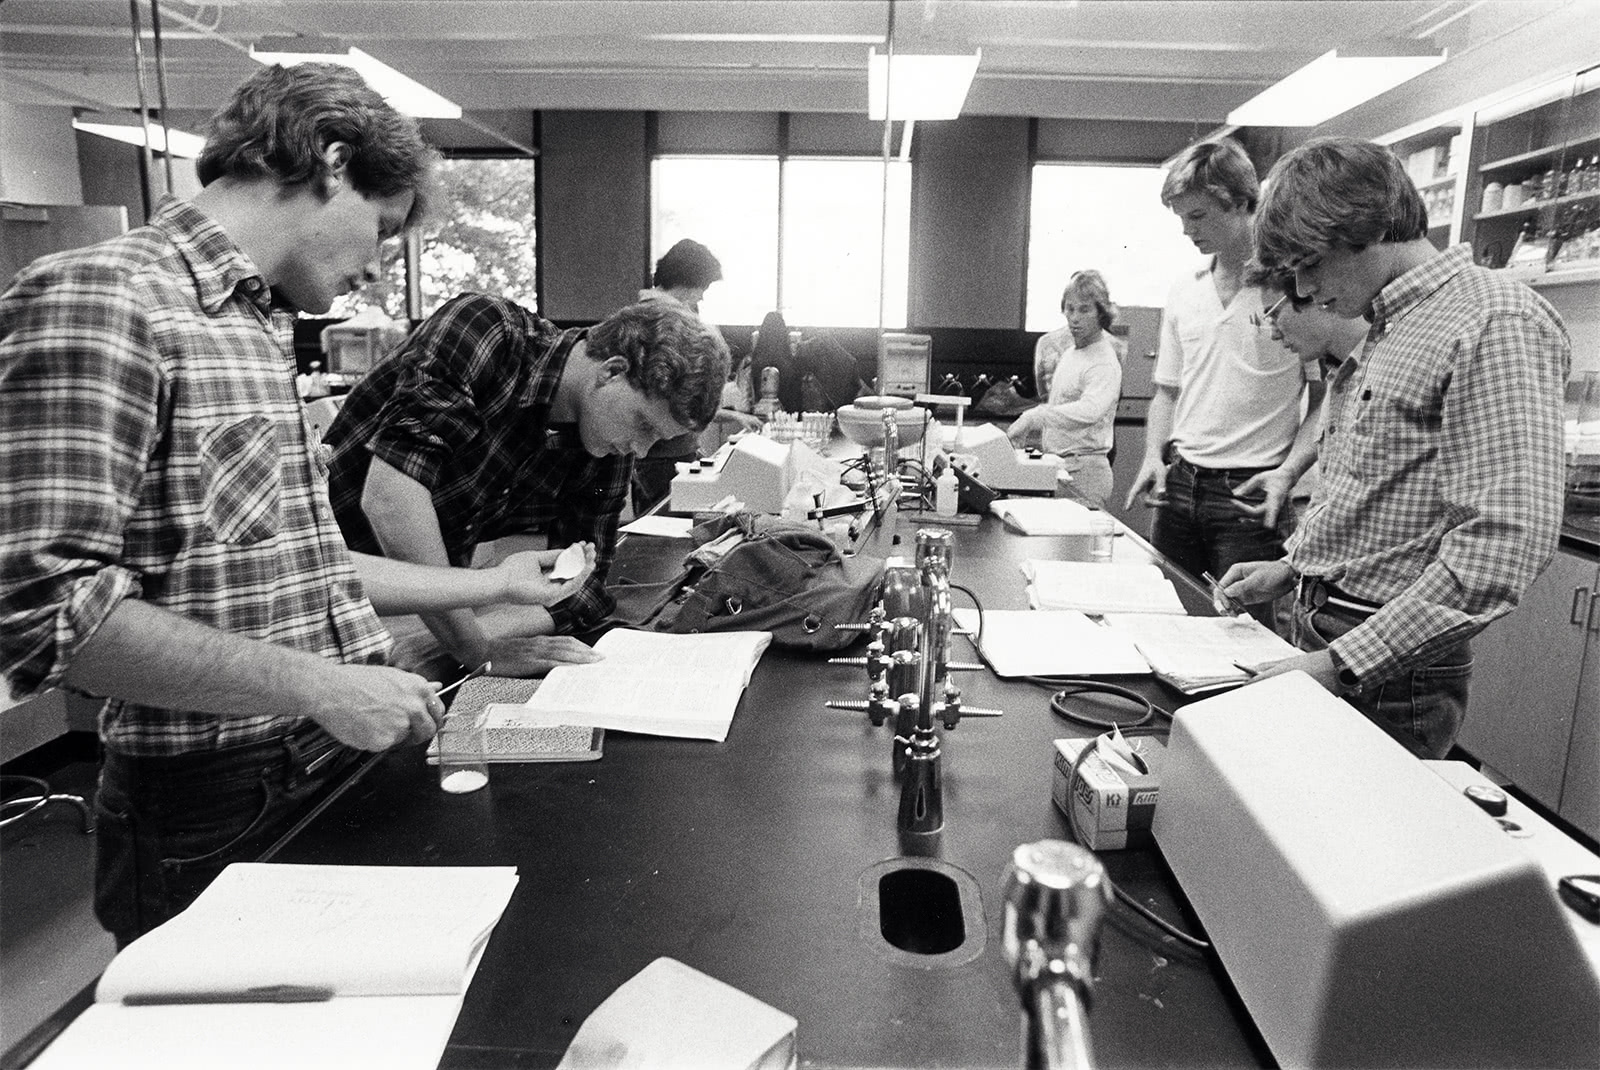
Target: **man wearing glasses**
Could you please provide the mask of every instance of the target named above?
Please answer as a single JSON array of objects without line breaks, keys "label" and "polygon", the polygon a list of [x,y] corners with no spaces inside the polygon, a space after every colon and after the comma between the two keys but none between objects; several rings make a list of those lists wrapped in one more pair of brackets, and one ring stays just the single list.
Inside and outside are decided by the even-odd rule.
[{"label": "man wearing glasses", "polygon": [[1297,588],[1301,646],[1310,652],[1274,665],[1268,673],[1300,669],[1348,700],[1416,755],[1445,758],[1464,718],[1471,667],[1470,637],[1510,610],[1555,551],[1563,493],[1562,391],[1571,358],[1568,334],[1556,313],[1533,290],[1474,264],[1466,245],[1439,252],[1427,239],[1427,213],[1401,162],[1386,148],[1352,138],[1318,138],[1293,151],[1274,166],[1256,223],[1256,257],[1263,269],[1292,277],[1297,293],[1329,313],[1370,322],[1366,346],[1341,364],[1331,379],[1320,453],[1323,487],[1281,560],[1235,566],[1221,581],[1227,593],[1245,602],[1263,602]]}]

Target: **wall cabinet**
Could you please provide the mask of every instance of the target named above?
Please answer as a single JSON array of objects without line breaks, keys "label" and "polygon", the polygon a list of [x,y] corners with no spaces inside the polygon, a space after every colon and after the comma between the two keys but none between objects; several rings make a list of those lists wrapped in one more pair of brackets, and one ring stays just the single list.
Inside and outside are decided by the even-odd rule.
[{"label": "wall cabinet", "polygon": [[1573,272],[1600,278],[1600,67],[1475,113],[1464,199],[1463,238],[1472,242],[1477,260],[1490,266],[1507,267],[1534,284],[1558,281]]},{"label": "wall cabinet", "polygon": [[1459,740],[1461,747],[1591,835],[1600,838],[1600,563],[1593,557],[1562,548],[1525,594],[1521,606],[1511,615],[1496,622],[1473,640],[1475,664],[1467,719]]}]

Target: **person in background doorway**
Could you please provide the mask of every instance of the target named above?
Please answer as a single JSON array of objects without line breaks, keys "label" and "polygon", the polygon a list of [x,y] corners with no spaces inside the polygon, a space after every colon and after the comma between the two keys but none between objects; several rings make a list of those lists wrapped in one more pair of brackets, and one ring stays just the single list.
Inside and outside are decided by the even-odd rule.
[{"label": "person in background doorway", "polygon": [[592,328],[563,330],[512,301],[480,294],[454,297],[415,330],[398,351],[356,385],[325,437],[333,450],[328,480],[335,516],[352,548],[421,564],[469,566],[480,545],[507,537],[543,534],[552,548],[585,541],[593,547],[593,570],[582,587],[560,604],[423,615],[428,630],[454,661],[469,667],[491,660],[498,675],[532,676],[559,664],[594,661],[590,648],[572,636],[597,628],[614,606],[604,587],[635,458],[663,440],[700,431],[715,413],[730,359],[721,334],[677,302],[655,301],[629,305]]},{"label": "person in background doorway", "polygon": [[230,863],[257,859],[318,794],[349,772],[359,753],[430,738],[445,708],[434,682],[385,664],[391,641],[375,612],[559,600],[573,588],[542,578],[543,554],[477,573],[425,568],[349,552],[330,514],[322,468],[297,396],[290,339],[293,312],[325,313],[336,297],[376,278],[379,244],[416,226],[428,207],[435,157],[415,128],[346,67],[311,64],[260,69],[213,116],[197,167],[202,188],[191,202],[164,196],[144,226],[104,243],[43,258],[21,272],[0,300],[0,671],[17,698],[57,686],[108,698],[98,717],[103,760],[96,800],[95,911],[120,947],[180,912]]},{"label": "person in background doorway", "polygon": [[1112,491],[1112,474],[1108,457],[1113,441],[1113,425],[1122,382],[1122,365],[1107,333],[1116,318],[1105,281],[1097,270],[1074,272],[1061,297],[1072,345],[1060,354],[1045,403],[1025,411],[1012,423],[1007,435],[1015,445],[1023,445],[1030,435],[1038,433],[1044,450],[1064,457],[1064,468],[1072,475],[1071,493],[1074,498],[1094,508],[1103,508]]},{"label": "person in background doorway", "polygon": [[[690,239],[682,239],[673,245],[655,264],[651,287],[640,291],[639,302],[673,302],[698,315],[701,302],[710,286],[724,278],[720,261],[705,245]],[[659,442],[635,462],[632,489],[632,504],[635,515],[642,515],[667,496],[679,461],[696,461],[700,450],[701,435],[695,432]],[[718,421],[726,420],[744,430],[759,429],[759,421],[738,409],[719,406]]]},{"label": "person in background doorway", "polygon": [[1237,561],[1277,559],[1283,551],[1277,523],[1295,482],[1312,460],[1321,383],[1308,384],[1299,359],[1273,339],[1264,319],[1260,290],[1244,281],[1259,187],[1254,166],[1237,142],[1205,141],[1187,148],[1169,171],[1162,190],[1162,201],[1181,219],[1185,234],[1210,261],[1174,284],[1163,315],[1144,457],[1126,500],[1129,509],[1148,492],[1157,508],[1151,539],[1157,549],[1196,577],[1207,571],[1219,576]]},{"label": "person in background doorway", "polygon": [[1572,360],[1568,332],[1547,301],[1525,286],[1475,264],[1466,244],[1440,252],[1429,241],[1426,209],[1402,162],[1388,149],[1356,138],[1317,138],[1285,155],[1272,170],[1254,238],[1262,269],[1292,277],[1298,294],[1326,312],[1370,323],[1364,349],[1341,362],[1330,383],[1320,454],[1322,488],[1281,559],[1238,565],[1221,578],[1227,592],[1245,602],[1261,602],[1297,590],[1302,654],[1264,669],[1266,674],[1299,669],[1348,700],[1415,755],[1438,759],[1448,755],[1465,715],[1471,669],[1470,637],[1512,608],[1555,551],[1563,511],[1563,385]]}]

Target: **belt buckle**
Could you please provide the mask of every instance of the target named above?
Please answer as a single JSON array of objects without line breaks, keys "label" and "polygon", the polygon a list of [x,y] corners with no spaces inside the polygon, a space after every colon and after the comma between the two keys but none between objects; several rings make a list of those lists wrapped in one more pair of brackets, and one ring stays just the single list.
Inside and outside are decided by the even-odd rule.
[{"label": "belt buckle", "polygon": [[1321,608],[1327,603],[1329,595],[1326,583],[1318,576],[1301,576],[1298,583],[1297,599],[1302,606],[1313,611]]}]

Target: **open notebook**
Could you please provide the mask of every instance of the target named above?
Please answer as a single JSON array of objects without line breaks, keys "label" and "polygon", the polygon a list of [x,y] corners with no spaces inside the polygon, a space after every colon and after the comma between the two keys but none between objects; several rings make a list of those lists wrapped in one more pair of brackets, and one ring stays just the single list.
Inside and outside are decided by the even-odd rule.
[{"label": "open notebook", "polygon": [[580,725],[648,734],[725,741],[738,704],[759,659],[771,642],[771,633],[734,631],[680,635],[618,628],[607,632],[594,646],[606,659],[592,664],[561,666],[551,671],[527,703],[528,723]]},{"label": "open notebook", "polygon": [[[998,676],[1009,678],[1028,676],[1150,674],[1150,667],[1130,638],[1092,621],[1077,611],[989,610],[982,612],[983,636],[983,655]],[[976,637],[980,615],[974,609],[960,608],[953,611],[957,623]]]},{"label": "open notebook", "polygon": [[1298,649],[1248,615],[1214,617],[1132,613],[1107,615],[1104,619],[1109,628],[1131,640],[1159,677],[1188,695],[1250,681],[1252,675],[1239,666],[1255,667],[1301,654]]},{"label": "open notebook", "polygon": [[[437,1066],[480,956],[518,881],[514,867],[386,867],[237,863],[226,868],[189,908],[120,951],[96,988],[96,1001],[31,1064],[41,1070],[90,1066],[147,1067],[165,1070],[321,1065],[402,1070]],[[298,989],[297,1001],[274,1002],[272,989]]]}]

